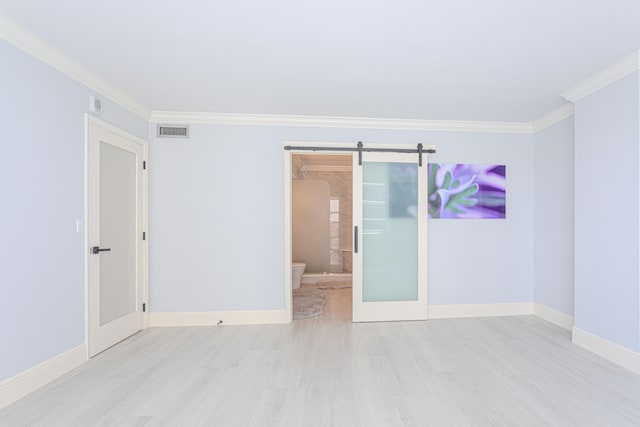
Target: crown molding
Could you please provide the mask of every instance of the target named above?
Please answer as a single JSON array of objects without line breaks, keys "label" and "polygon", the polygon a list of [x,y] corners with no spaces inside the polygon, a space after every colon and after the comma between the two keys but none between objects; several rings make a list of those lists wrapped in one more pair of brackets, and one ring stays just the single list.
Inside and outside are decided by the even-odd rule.
[{"label": "crown molding", "polygon": [[35,57],[99,94],[115,102],[146,121],[150,118],[151,110],[124,92],[102,79],[86,68],[64,55],[50,44],[33,34],[23,27],[4,16],[0,14],[0,38]]},{"label": "crown molding", "polygon": [[500,133],[532,134],[531,123],[521,122],[496,122],[474,121],[396,119],[374,118],[290,115],[251,114],[241,114],[194,112],[152,111],[150,122],[155,123],[214,124],[284,126],[317,127],[340,128],[373,129],[458,132],[477,132]]},{"label": "crown molding", "polygon": [[616,63],[593,75],[571,89],[564,92],[561,96],[570,102],[574,103],[604,87],[626,76],[631,73],[640,69],[640,51],[636,51]]},{"label": "crown molding", "polygon": [[534,134],[551,126],[565,119],[574,115],[574,104],[568,103],[556,109],[537,119],[532,122],[532,131]]},{"label": "crown molding", "polygon": [[[115,102],[139,117],[153,123],[216,124],[309,127],[426,131],[531,134],[538,132],[572,115],[574,106],[568,104],[555,110],[532,122],[511,122],[403,119],[267,114],[246,114],[199,112],[153,111],[132,97],[65,55],[48,43],[6,17],[0,14],[0,38],[42,61],[99,94]],[[640,51],[638,51],[565,92],[561,95],[570,102],[574,102],[640,68]]]}]

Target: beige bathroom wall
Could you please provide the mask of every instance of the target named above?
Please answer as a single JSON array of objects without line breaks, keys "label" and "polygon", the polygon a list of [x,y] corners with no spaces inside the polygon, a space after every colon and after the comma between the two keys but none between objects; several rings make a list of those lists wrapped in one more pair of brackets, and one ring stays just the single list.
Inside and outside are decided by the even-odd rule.
[{"label": "beige bathroom wall", "polygon": [[329,237],[330,233],[329,224],[329,207],[330,193],[329,184],[324,180],[304,179],[293,179],[292,186],[292,256],[294,262],[303,262],[307,264],[305,273],[318,273],[329,272],[330,268]]},{"label": "beige bathroom wall", "polygon": [[[334,273],[352,273],[352,237],[353,233],[352,220],[352,171],[308,171],[298,180],[293,182],[323,181],[327,183],[329,187],[330,198],[337,198],[339,201],[339,238],[340,262],[331,264],[327,271]],[[326,246],[328,252],[329,245]]]}]

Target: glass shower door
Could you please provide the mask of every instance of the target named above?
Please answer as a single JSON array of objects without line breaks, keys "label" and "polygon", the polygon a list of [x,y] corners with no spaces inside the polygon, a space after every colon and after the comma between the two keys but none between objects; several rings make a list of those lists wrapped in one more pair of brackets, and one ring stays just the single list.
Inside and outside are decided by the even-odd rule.
[{"label": "glass shower door", "polygon": [[354,157],[354,227],[353,318],[354,322],[369,321],[419,320],[427,319],[427,294],[426,277],[427,189],[426,157],[423,157],[423,167],[418,166],[417,155],[396,153],[363,153],[363,163],[359,166],[357,153]]}]

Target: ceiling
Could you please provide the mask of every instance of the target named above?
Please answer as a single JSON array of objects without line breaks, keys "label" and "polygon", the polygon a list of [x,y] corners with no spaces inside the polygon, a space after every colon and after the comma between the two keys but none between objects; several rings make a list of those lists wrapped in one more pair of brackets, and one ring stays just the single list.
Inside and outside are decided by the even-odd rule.
[{"label": "ceiling", "polygon": [[40,0],[1,0],[0,14],[20,25],[151,110],[230,113],[302,115],[439,120],[476,120],[529,122],[565,104],[560,94],[625,56],[640,49],[640,0],[324,0],[220,1],[202,0],[66,0],[59,2]]}]

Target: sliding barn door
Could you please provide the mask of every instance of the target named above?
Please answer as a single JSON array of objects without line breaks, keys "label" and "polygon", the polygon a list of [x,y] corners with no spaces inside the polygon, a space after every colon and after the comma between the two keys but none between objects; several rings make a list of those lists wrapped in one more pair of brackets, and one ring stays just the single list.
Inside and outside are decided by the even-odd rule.
[{"label": "sliding barn door", "polygon": [[354,223],[353,284],[353,322],[378,321],[421,320],[427,319],[427,157],[423,155],[423,165],[419,167],[417,154],[364,152],[360,166],[358,156],[354,153],[353,176],[353,219]]}]

